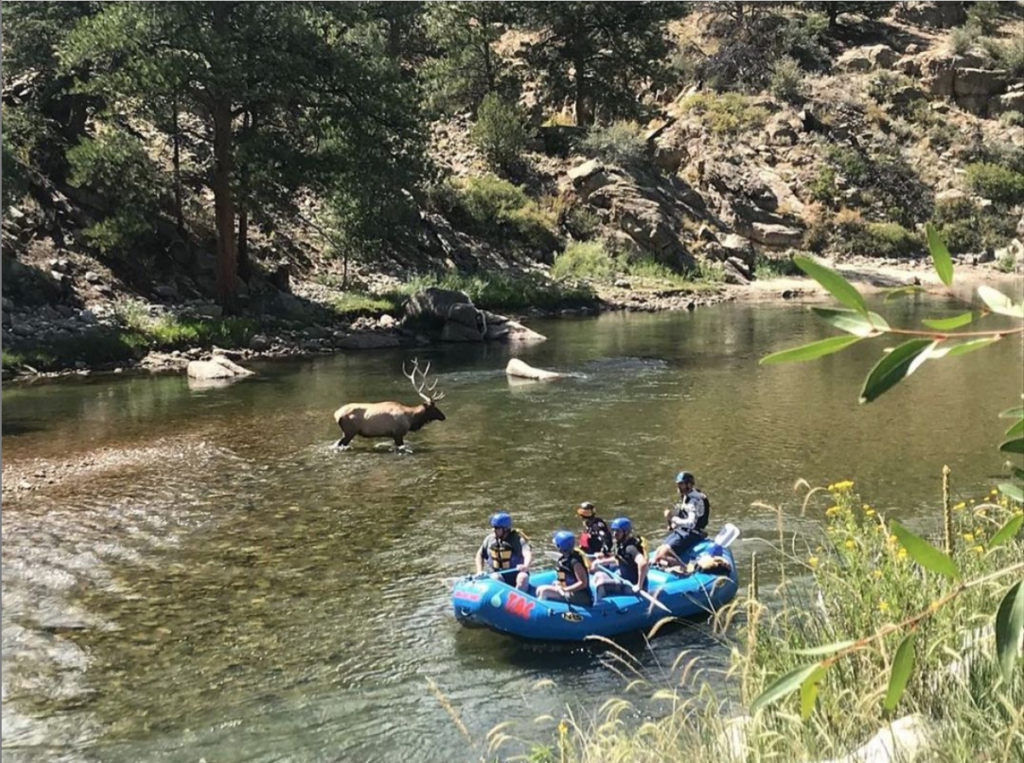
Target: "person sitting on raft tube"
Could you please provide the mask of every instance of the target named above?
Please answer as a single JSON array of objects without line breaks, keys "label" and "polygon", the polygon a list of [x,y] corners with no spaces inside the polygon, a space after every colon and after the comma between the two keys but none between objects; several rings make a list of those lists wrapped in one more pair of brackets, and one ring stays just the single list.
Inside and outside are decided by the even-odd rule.
[{"label": "person sitting on raft tube", "polygon": [[584,553],[592,555],[601,554],[606,555],[610,553],[613,545],[612,533],[607,523],[601,518],[597,516],[595,504],[585,500],[577,507],[576,512],[583,522],[585,527],[579,538],[580,547]]},{"label": "person sitting on raft tube", "polygon": [[694,475],[688,471],[683,470],[675,477],[680,499],[673,507],[665,512],[669,533],[654,553],[653,563],[680,567],[683,563],[682,557],[698,543],[706,537],[705,529],[708,525],[710,513],[710,502],[707,496],[695,487]]},{"label": "person sitting on raft tube", "polygon": [[618,517],[611,521],[611,529],[614,540],[612,555],[596,557],[594,564],[608,565],[613,564],[618,567],[618,575],[628,583],[626,584],[616,580],[606,573],[599,571],[594,575],[595,587],[599,587],[601,596],[618,595],[647,589],[647,573],[649,565],[646,552],[646,544],[643,538],[639,538],[634,535],[631,520],[627,517]]},{"label": "person sitting on raft tube", "polygon": [[524,591],[529,587],[529,570],[532,560],[532,553],[527,536],[512,528],[512,517],[506,512],[497,512],[488,519],[493,530],[485,538],[476,555],[475,561],[477,574],[483,573],[485,566],[504,582]]},{"label": "person sitting on raft tube", "polygon": [[535,592],[538,599],[561,600],[580,606],[592,606],[593,597],[589,587],[589,575],[586,559],[576,545],[576,540],[572,532],[562,530],[553,534],[553,544],[561,554],[556,563],[557,584],[539,586]]}]

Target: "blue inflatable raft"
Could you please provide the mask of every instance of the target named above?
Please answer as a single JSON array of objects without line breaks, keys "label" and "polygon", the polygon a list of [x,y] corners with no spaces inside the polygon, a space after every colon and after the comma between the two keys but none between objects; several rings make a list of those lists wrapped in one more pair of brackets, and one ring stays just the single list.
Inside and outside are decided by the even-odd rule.
[{"label": "blue inflatable raft", "polygon": [[[520,591],[501,581],[488,577],[467,577],[456,582],[452,591],[452,603],[456,619],[465,625],[487,627],[497,632],[527,639],[549,641],[579,641],[594,635],[609,637],[650,627],[666,617],[685,618],[709,614],[730,601],[735,595],[738,587],[733,558],[729,550],[725,548],[719,555],[728,561],[729,572],[712,573],[699,571],[684,576],[654,568],[649,571],[648,591],[670,610],[669,614],[637,594],[615,595],[600,599],[588,608],[559,601],[541,600],[532,595],[536,586],[551,583],[556,579],[554,570],[531,573],[531,591]],[[712,545],[706,540],[693,549],[692,556],[697,557]]]}]

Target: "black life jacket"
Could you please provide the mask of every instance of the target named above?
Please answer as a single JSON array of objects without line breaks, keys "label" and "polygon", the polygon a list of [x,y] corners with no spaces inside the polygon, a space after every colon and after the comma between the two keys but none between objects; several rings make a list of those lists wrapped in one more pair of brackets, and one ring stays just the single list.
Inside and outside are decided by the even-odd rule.
[{"label": "black life jacket", "polygon": [[[710,501],[706,494],[694,488],[692,491],[703,498],[704,510],[703,514],[695,518],[695,522],[693,528],[686,528],[695,532],[703,534],[709,522],[711,507]],[[669,530],[674,529],[670,520],[674,517],[685,519],[689,517],[690,513],[686,508],[684,501],[686,499],[682,499],[675,504],[672,512],[669,515]]]},{"label": "black life jacket", "polygon": [[561,555],[556,564],[557,577],[560,585],[564,587],[568,587],[573,585],[578,582],[574,567],[577,562],[581,564],[585,570],[589,568],[585,557],[578,548],[570,551]]},{"label": "black life jacket", "polygon": [[631,583],[636,584],[639,580],[639,570],[635,560],[630,558],[626,552],[630,546],[634,546],[640,554],[646,557],[647,551],[646,542],[644,538],[639,538],[631,536],[619,543],[615,545],[614,554],[617,560],[619,568],[619,574]]},{"label": "black life jacket", "polygon": [[603,519],[597,518],[593,518],[588,525],[587,529],[582,535],[581,540],[581,544],[584,551],[591,554],[601,553],[605,554],[611,551],[613,544],[613,538],[609,527]]},{"label": "black life jacket", "polygon": [[[492,569],[497,570],[509,569],[523,563],[524,559],[522,555],[522,543],[527,541],[526,536],[512,529],[503,539],[493,538],[488,548],[488,553]],[[520,541],[515,544],[514,539]]]}]

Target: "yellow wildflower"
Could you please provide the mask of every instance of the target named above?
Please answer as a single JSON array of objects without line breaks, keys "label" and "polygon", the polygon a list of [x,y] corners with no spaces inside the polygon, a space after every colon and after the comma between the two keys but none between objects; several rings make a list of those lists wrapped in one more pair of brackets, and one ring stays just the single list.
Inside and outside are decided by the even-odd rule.
[{"label": "yellow wildflower", "polygon": [[953,510],[961,510],[965,508],[966,506],[966,502],[962,501],[952,506]]},{"label": "yellow wildflower", "polygon": [[901,547],[898,552],[897,555],[898,558],[902,559],[907,557],[907,551],[906,549]]},{"label": "yellow wildflower", "polygon": [[838,491],[840,492],[847,491],[854,486],[854,482],[849,480],[844,480],[834,484],[830,486],[830,490]]},{"label": "yellow wildflower", "polygon": [[887,612],[890,608],[888,603],[884,600],[881,600],[879,604],[879,610],[883,612]]},{"label": "yellow wildflower", "polygon": [[872,516],[876,513],[874,509],[868,508],[866,509],[865,510],[865,515],[868,516]]},{"label": "yellow wildflower", "polygon": [[941,607],[941,603],[937,600],[933,600],[929,605],[929,611],[933,612],[937,611]]},{"label": "yellow wildflower", "polygon": [[972,547],[972,551],[980,554],[984,553],[984,548],[980,545],[976,545]]},{"label": "yellow wildflower", "polygon": [[816,568],[820,559],[816,556],[812,556],[808,558],[808,563],[812,569]]},{"label": "yellow wildflower", "polygon": [[890,545],[895,545],[898,541],[898,537],[894,534],[890,534],[887,539],[887,543]]},{"label": "yellow wildflower", "polygon": [[997,495],[998,495],[998,490],[995,488],[994,488],[990,490],[990,495],[994,496]]},{"label": "yellow wildflower", "polygon": [[834,505],[826,508],[826,516],[833,516],[839,513],[840,509],[838,506]]},{"label": "yellow wildflower", "polygon": [[568,732],[568,724],[564,718],[558,723],[558,731],[561,736],[565,736]]},{"label": "yellow wildflower", "polygon": [[850,549],[855,549],[857,546],[856,542],[852,539],[848,539],[844,544],[845,548]]},{"label": "yellow wildflower", "polygon": [[882,574],[881,570],[875,569],[872,573],[874,578],[879,578],[883,575]]},{"label": "yellow wildflower", "polygon": [[967,542],[970,543],[974,541],[974,535],[971,533],[967,532],[962,534],[963,539]]}]

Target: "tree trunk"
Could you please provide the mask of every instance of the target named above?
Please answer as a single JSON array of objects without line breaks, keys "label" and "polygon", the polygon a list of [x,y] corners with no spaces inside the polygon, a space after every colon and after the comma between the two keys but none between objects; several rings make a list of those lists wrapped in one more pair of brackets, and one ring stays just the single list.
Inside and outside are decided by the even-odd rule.
[{"label": "tree trunk", "polygon": [[217,233],[217,283],[218,299],[224,308],[232,307],[236,286],[237,264],[234,223],[235,209],[231,186],[232,158],[232,123],[230,103],[226,98],[220,98],[214,103],[212,111],[214,131],[214,165],[212,185]]},{"label": "tree trunk", "polygon": [[[238,213],[238,229],[237,264],[238,274],[244,281],[248,281],[250,274],[250,264],[248,254],[248,195],[249,189],[248,184],[249,180],[247,168],[243,163],[240,173],[240,201]],[[247,110],[243,116],[243,132],[248,138],[248,132],[254,124],[255,117],[250,118],[250,114]]]},{"label": "tree trunk", "polygon": [[582,57],[578,56],[574,60],[575,111],[576,126],[590,126],[593,121],[593,110],[590,102],[585,79],[585,65]]},{"label": "tree trunk", "polygon": [[176,98],[172,103],[173,148],[173,166],[174,200],[177,231],[182,240],[186,240],[186,233],[183,212],[182,188],[180,170],[180,147],[179,116],[180,115]]},{"label": "tree trunk", "polygon": [[827,3],[827,12],[830,28],[836,28],[839,12],[839,7],[834,3]]}]

